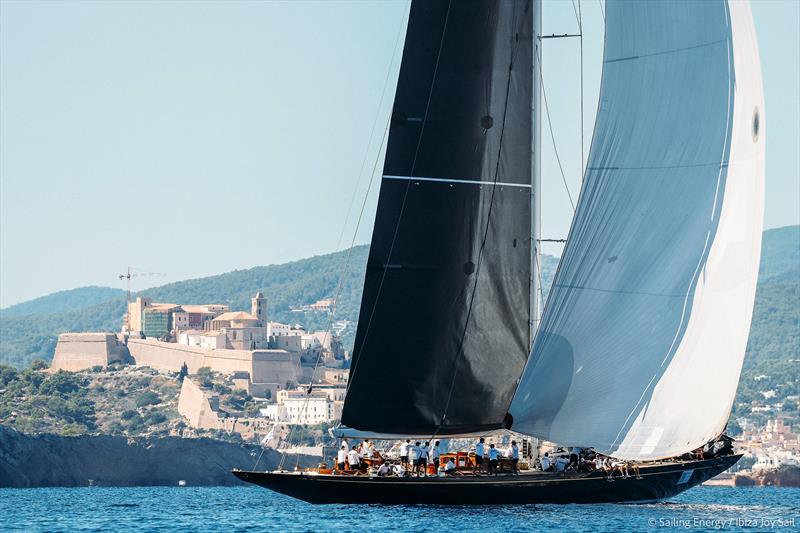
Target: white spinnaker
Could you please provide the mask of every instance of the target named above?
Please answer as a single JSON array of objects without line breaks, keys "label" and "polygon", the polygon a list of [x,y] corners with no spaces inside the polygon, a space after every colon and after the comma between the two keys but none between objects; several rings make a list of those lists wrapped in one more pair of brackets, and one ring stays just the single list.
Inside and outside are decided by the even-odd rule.
[{"label": "white spinnaker", "polygon": [[510,409],[514,422],[513,429],[559,443],[592,447],[625,459],[652,459],[678,455],[704,444],[724,430],[736,390],[749,331],[759,263],[763,212],[764,162],[764,103],[756,38],[748,3],[717,1],[608,2],[605,60],[598,119],[578,210],[530,358]]}]

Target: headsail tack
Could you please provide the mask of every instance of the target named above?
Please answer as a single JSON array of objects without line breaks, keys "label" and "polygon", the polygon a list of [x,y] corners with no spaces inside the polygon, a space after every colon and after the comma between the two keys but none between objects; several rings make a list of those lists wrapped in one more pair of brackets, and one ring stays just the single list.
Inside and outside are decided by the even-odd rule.
[{"label": "headsail tack", "polygon": [[721,432],[730,413],[748,337],[759,261],[763,211],[764,165],[764,108],[758,52],[749,4],[722,0],[638,2],[609,0],[602,84],[597,123],[578,209],[529,361],[511,406],[514,429],[560,443],[589,446],[626,459],[648,459],[677,455],[700,446]]},{"label": "headsail tack", "polygon": [[523,369],[530,348],[529,319],[530,242],[532,49],[530,0],[498,1],[492,0],[414,0],[412,4],[394,107],[376,219],[370,250],[347,396],[341,422],[354,429],[391,434],[452,434],[502,428],[515,385]]}]

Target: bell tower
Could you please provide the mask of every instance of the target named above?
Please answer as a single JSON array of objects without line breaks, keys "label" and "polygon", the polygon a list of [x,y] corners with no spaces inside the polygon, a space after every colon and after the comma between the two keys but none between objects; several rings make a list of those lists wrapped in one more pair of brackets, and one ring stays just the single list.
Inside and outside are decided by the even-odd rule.
[{"label": "bell tower", "polygon": [[262,326],[266,326],[267,322],[267,300],[265,296],[259,291],[251,300],[251,314],[260,321]]}]

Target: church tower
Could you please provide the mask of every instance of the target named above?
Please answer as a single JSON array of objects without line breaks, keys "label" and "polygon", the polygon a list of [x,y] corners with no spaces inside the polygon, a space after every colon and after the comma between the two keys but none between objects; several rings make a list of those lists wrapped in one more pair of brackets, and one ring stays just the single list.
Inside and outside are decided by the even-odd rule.
[{"label": "church tower", "polygon": [[262,326],[266,326],[267,322],[267,300],[259,290],[251,300],[251,314],[260,321]]}]

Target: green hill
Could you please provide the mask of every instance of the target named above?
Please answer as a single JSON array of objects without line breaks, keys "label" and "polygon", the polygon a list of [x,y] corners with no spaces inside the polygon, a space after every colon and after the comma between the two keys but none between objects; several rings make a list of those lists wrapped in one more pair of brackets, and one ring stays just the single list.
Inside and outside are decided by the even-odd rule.
[{"label": "green hill", "polygon": [[[249,310],[250,299],[257,290],[267,295],[269,319],[287,323],[300,323],[312,330],[328,328],[329,317],[324,313],[294,313],[291,308],[333,296],[348,254],[344,251],[277,265],[259,267],[208,277],[173,283],[139,292],[135,295],[151,297],[156,301],[187,304],[210,303],[228,304],[232,310]],[[36,358],[49,361],[52,357],[58,333],[70,331],[119,331],[124,311],[124,292],[115,293],[110,300],[88,306],[80,288],[47,296],[9,308],[0,315],[0,363],[23,368]],[[336,319],[350,320],[353,324],[342,334],[346,346],[352,346],[369,246],[362,245],[353,248],[348,270],[337,306]],[[32,308],[26,305],[35,302],[38,309],[47,309],[48,298],[53,298],[57,312],[22,316],[16,313],[5,314],[15,308]],[[544,256],[542,277],[545,285],[549,285],[558,260],[550,256]],[[64,296],[71,293],[76,296],[73,307],[64,302]]]},{"label": "green hill", "polygon": [[[786,399],[798,393],[798,362],[800,358],[800,225],[767,230],[764,234],[760,274],[749,343],[733,417],[746,417],[759,422],[776,415],[785,416],[798,422],[796,400]],[[179,303],[226,303],[234,310],[247,310],[252,295],[259,290],[266,294],[271,319],[287,323],[300,323],[311,329],[325,329],[328,324],[327,314],[319,313],[295,313],[290,308],[332,296],[344,265],[346,251],[278,265],[252,268],[209,277],[174,283],[142,291],[139,295],[152,297],[157,301]],[[36,358],[51,360],[58,333],[68,331],[118,331],[124,311],[124,292],[113,289],[89,287],[53,294],[0,311],[0,362],[23,368]],[[354,323],[344,334],[345,345],[351,347],[359,308],[368,247],[363,245],[353,249],[350,265],[338,304],[337,317]],[[546,255],[543,259],[543,284],[548,287],[557,264],[557,259]],[[109,296],[106,301],[96,302],[104,292]]]},{"label": "green hill", "polygon": [[116,288],[93,286],[88,286],[69,290],[61,291],[37,298],[1,309],[0,314],[2,318],[39,314],[55,314],[83,309],[115,299],[124,299],[126,292]]},{"label": "green hill", "polygon": [[786,226],[765,231],[763,235],[759,280],[761,282],[782,280],[800,282],[800,226]]}]

